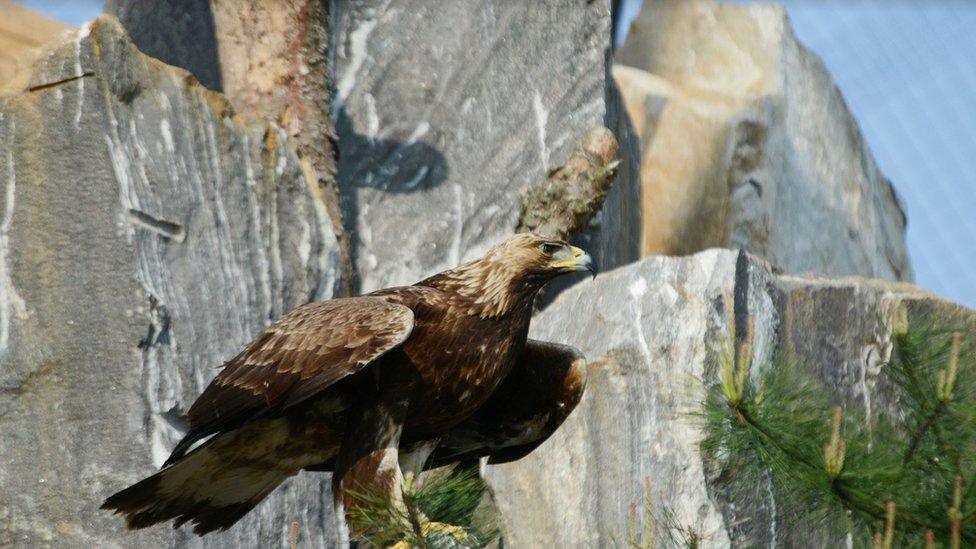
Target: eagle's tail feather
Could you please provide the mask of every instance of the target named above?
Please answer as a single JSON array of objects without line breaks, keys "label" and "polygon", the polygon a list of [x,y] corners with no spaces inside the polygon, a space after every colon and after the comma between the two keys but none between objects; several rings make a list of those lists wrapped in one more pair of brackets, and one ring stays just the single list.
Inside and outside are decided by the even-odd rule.
[{"label": "eagle's tail feather", "polygon": [[193,531],[200,536],[215,530],[226,530],[239,520],[290,475],[282,470],[270,470],[262,466],[238,463],[230,465],[223,463],[210,448],[201,448],[196,451],[129,487],[109,497],[100,507],[124,515],[127,529],[141,529],[176,518],[174,528],[191,521],[194,525]]}]

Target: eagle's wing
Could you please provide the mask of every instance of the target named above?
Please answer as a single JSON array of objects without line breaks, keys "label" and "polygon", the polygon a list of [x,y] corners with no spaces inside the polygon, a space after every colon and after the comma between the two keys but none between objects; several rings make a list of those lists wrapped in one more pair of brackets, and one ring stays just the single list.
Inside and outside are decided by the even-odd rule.
[{"label": "eagle's wing", "polygon": [[529,340],[510,374],[485,405],[443,437],[428,462],[428,468],[489,456],[489,463],[504,463],[522,458],[541,444],[559,427],[581,399],[586,381],[586,363],[582,353],[573,347],[534,340]]},{"label": "eagle's wing", "polygon": [[358,371],[400,344],[409,336],[414,324],[414,315],[409,307],[387,301],[384,297],[362,296],[306,304],[290,311],[245,347],[243,351],[224,365],[223,369],[194,403],[188,412],[189,432],[174,450],[166,464],[179,459],[194,442],[219,431],[234,428],[257,415],[280,410],[299,404],[345,377]]}]

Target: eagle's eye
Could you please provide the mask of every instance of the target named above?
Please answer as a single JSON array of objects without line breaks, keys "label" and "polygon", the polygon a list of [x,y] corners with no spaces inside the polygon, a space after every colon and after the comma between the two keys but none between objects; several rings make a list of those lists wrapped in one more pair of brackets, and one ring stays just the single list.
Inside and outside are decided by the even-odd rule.
[{"label": "eagle's eye", "polygon": [[557,252],[562,248],[562,245],[554,243],[543,243],[540,247],[542,252],[547,256],[551,256]]}]

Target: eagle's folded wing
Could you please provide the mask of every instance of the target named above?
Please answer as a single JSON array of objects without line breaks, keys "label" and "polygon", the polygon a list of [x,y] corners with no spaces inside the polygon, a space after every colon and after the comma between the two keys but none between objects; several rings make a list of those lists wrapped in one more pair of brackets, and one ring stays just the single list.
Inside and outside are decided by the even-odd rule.
[{"label": "eagle's folded wing", "polygon": [[541,444],[559,427],[581,399],[586,381],[586,362],[582,354],[573,347],[529,339],[523,352],[507,378],[485,405],[443,437],[428,462],[428,468],[439,467],[453,462],[489,457],[489,463],[504,463],[522,458]]},{"label": "eagle's folded wing", "polygon": [[223,369],[195,402],[188,412],[189,432],[174,450],[167,463],[180,458],[196,441],[223,430],[235,427],[256,416],[285,409],[300,403],[367,365],[401,344],[409,336],[414,324],[413,312],[403,305],[391,303],[382,297],[362,296],[307,304],[290,311],[245,347],[243,351],[224,365]]}]

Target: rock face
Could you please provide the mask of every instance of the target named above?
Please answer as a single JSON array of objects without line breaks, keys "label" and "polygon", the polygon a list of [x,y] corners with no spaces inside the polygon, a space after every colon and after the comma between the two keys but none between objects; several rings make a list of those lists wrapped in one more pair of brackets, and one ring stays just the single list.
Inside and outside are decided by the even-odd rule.
[{"label": "rock face", "polygon": [[268,323],[296,304],[333,296],[337,273],[336,244],[332,225],[307,170],[281,128],[235,116],[222,96],[206,90],[186,73],[139,54],[115,20],[105,16],[47,52],[30,70],[28,90],[0,99],[0,291],[0,499],[0,545],[69,547],[281,545],[293,520],[299,523],[302,538],[328,545],[341,531],[331,509],[328,478],[323,475],[294,478],[230,531],[201,541],[186,530],[162,527],[134,533],[123,533],[121,520],[97,509],[104,498],[155,469],[184,429],[183,412],[227,358]]},{"label": "rock face", "polygon": [[842,97],[821,61],[797,41],[782,6],[721,4],[702,0],[647,0],[619,53],[614,73],[641,144],[643,232],[641,238],[642,255],[691,253],[711,247],[742,248],[768,259],[776,268],[792,273],[810,272],[835,276],[858,275],[891,280],[913,279],[905,243],[905,214],[889,181],[881,174]]},{"label": "rock face", "polygon": [[[789,349],[840,397],[878,407],[891,402],[877,382],[880,368],[890,355],[892,330],[909,312],[920,310],[958,313],[960,309],[909,285],[856,278],[829,280],[774,275],[769,265],[746,254],[727,250],[710,250],[685,258],[651,258],[616,270],[567,290],[534,320],[531,337],[576,345],[589,357],[589,378],[583,401],[552,439],[522,461],[488,468],[487,475],[506,523],[506,546],[606,547],[627,542],[634,504],[638,521],[644,516],[645,486],[649,486],[652,515],[660,522],[669,511],[676,525],[701,534],[705,546],[770,546],[837,546],[843,540],[825,540],[823,545],[809,542],[815,533],[776,528],[776,513],[788,508],[789,497],[778,497],[766,487],[720,486],[711,481],[696,445],[701,430],[689,413],[699,407],[703,380],[716,380],[717,344],[730,335],[727,307],[731,307],[738,323],[748,314],[755,318],[755,367],[773,356],[774,349]],[[751,494],[744,505],[742,492]]]},{"label": "rock face", "polygon": [[[118,17],[139,49],[146,54],[190,71],[209,89],[222,92],[238,112],[246,116],[256,116],[275,122],[297,141],[298,152],[314,167],[333,224],[338,229],[341,223],[336,172],[335,132],[330,113],[332,81],[329,74],[328,35],[329,15],[328,2],[321,0],[261,0],[249,2],[211,2],[207,0],[106,0],[105,9]],[[348,293],[353,278],[346,235],[338,230],[343,289]]]},{"label": "rock face", "polygon": [[[564,162],[591,128],[605,125],[614,129],[618,121],[608,116],[607,61],[610,22],[608,1],[505,2],[472,0],[444,3],[411,0],[334,2],[334,44],[336,92],[334,107],[340,146],[339,177],[347,226],[353,233],[353,253],[363,292],[392,284],[405,284],[478,255],[514,230],[518,221],[521,190],[542,183],[548,170]],[[590,241],[604,267],[636,259],[636,241],[629,237],[637,228],[637,186],[621,172]]]}]

